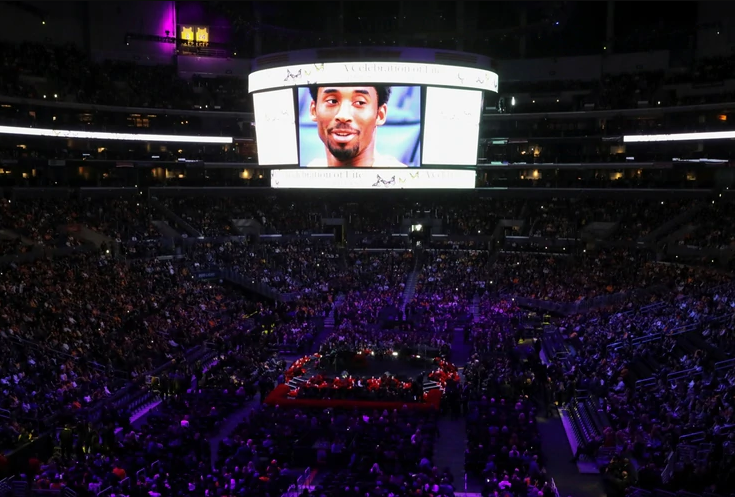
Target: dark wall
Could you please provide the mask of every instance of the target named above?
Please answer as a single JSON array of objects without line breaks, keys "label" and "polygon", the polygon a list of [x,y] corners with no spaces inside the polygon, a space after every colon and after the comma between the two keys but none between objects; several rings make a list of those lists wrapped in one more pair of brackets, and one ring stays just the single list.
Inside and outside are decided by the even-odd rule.
[{"label": "dark wall", "polygon": [[125,39],[127,33],[153,35],[165,37],[167,29],[173,37],[176,31],[176,10],[174,1],[91,1],[86,3],[89,15],[91,52],[96,60],[107,58],[123,60],[134,60],[140,63],[148,62],[152,64],[172,63],[175,50],[174,44],[139,41],[132,41],[126,46]]},{"label": "dark wall", "polygon": [[174,1],[84,1],[32,2],[0,2],[0,18],[4,21],[0,36],[0,41],[13,42],[29,42],[60,45],[70,43],[90,51],[95,59],[108,58],[135,60],[140,63],[172,63],[176,45],[143,41],[125,43],[126,33],[166,36],[166,29],[174,36],[176,32],[176,6]]},{"label": "dark wall", "polygon": [[735,3],[729,2],[722,2],[704,1],[698,3],[698,20],[700,24],[697,35],[697,57],[731,56],[735,47]]},{"label": "dark wall", "polygon": [[213,43],[221,43],[228,44],[232,42],[232,33],[231,22],[220,13],[209,7],[206,2],[182,1],[176,2],[177,21],[179,25],[205,26],[209,28],[209,40]]},{"label": "dark wall", "polygon": [[62,44],[71,43],[81,47],[85,47],[85,16],[86,2],[0,2],[0,17],[3,21],[0,31],[0,41],[47,43]]}]

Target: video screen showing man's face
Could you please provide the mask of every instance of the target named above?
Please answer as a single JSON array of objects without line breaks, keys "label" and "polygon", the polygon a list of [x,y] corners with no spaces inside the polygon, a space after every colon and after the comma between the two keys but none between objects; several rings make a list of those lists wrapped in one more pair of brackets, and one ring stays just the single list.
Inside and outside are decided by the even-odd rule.
[{"label": "video screen showing man's face", "polygon": [[385,123],[387,114],[387,92],[384,88],[379,91],[376,87],[367,86],[355,87],[335,87],[318,87],[310,108],[311,120],[317,124],[319,137],[335,161],[344,165],[358,166],[362,164],[371,165],[374,159],[377,128]]}]

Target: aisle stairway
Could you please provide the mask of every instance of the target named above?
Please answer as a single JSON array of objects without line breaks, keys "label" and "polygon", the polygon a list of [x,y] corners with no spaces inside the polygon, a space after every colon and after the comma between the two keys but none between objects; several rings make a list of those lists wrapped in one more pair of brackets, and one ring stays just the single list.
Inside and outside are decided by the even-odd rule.
[{"label": "aisle stairway", "polygon": [[324,324],[325,328],[333,328],[335,324],[334,312],[333,308],[329,313],[325,319]]},{"label": "aisle stairway", "polygon": [[470,356],[472,348],[471,343],[464,343],[464,328],[459,327],[454,329],[453,339],[451,343],[451,361],[462,371]]},{"label": "aisle stairway", "polygon": [[475,492],[481,491],[481,488],[471,488],[465,489],[464,466],[464,457],[466,446],[466,426],[464,416],[460,416],[458,420],[452,421],[448,416],[444,416],[439,419],[437,426],[441,435],[435,442],[435,450],[433,464],[441,471],[448,467],[455,480],[454,486],[456,490],[462,492],[466,491]]},{"label": "aisle stairway", "polygon": [[23,244],[27,246],[33,246],[37,244],[33,240],[14,231],[8,229],[2,228],[4,229],[0,229],[0,240],[16,240],[20,239]]},{"label": "aisle stairway", "polygon": [[660,241],[662,238],[671,233],[679,227],[692,220],[703,207],[703,203],[699,202],[694,204],[689,208],[670,219],[646,235],[640,238],[639,242],[648,243],[654,243]]},{"label": "aisle stairway", "polygon": [[171,238],[175,239],[181,237],[181,234],[175,229],[165,220],[153,220],[152,224],[156,227],[163,237],[167,238]]},{"label": "aisle stairway", "polygon": [[149,201],[150,205],[159,211],[163,215],[165,220],[168,221],[171,226],[190,237],[201,238],[203,235],[189,223],[180,216],[175,213],[156,197],[152,197]]},{"label": "aisle stairway", "polygon": [[567,447],[567,437],[562,420],[555,416],[548,418],[537,416],[538,427],[542,441],[541,445],[543,456],[546,462],[545,467],[546,471],[555,480],[560,496],[589,497],[602,497],[606,495],[603,488],[602,481],[598,474],[582,474],[575,465],[570,463],[571,453]]},{"label": "aisle stairway", "polygon": [[480,319],[480,300],[481,298],[479,294],[475,294],[473,298],[471,308],[471,312],[473,316],[473,321],[477,323]]},{"label": "aisle stairway", "polygon": [[541,337],[542,348],[541,349],[541,360],[548,365],[554,360],[559,361],[565,361],[572,352],[568,344],[558,327],[551,325],[542,326],[543,330]]},{"label": "aisle stairway", "polygon": [[415,260],[413,270],[408,276],[402,297],[400,308],[401,312],[404,312],[407,305],[414,297],[419,276],[423,266],[423,252],[416,250],[415,253]]},{"label": "aisle stairway", "polygon": [[407,305],[413,298],[415,294],[416,286],[418,278],[418,271],[414,270],[408,277],[406,285],[403,293],[400,310],[404,312]]},{"label": "aisle stairway", "polygon": [[[454,422],[446,415],[438,420],[438,428],[441,436],[436,440],[435,453],[433,463],[441,470],[449,468],[455,480],[454,486],[457,492],[481,492],[480,482],[473,481],[465,482],[464,460],[467,439],[465,417],[461,416]],[[451,360],[459,369],[461,375],[471,352],[471,345],[464,342],[463,328],[455,328],[451,345],[452,349]]]},{"label": "aisle stairway", "polygon": [[341,306],[345,299],[344,293],[337,296],[334,302],[334,304],[328,314],[325,318],[324,323],[324,327],[326,331],[328,329],[327,335],[334,328],[335,324],[335,309]]}]

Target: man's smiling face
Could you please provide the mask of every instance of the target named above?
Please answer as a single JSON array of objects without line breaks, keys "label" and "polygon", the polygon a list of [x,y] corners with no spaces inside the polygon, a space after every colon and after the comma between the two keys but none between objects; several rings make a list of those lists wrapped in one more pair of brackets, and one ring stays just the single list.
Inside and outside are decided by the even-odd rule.
[{"label": "man's smiling face", "polygon": [[385,123],[387,112],[387,104],[378,105],[378,95],[375,87],[338,87],[319,87],[317,94],[317,99],[311,103],[310,110],[311,120],[317,124],[319,137],[336,161],[345,165],[353,165],[357,162],[372,161],[375,151],[376,128]]}]

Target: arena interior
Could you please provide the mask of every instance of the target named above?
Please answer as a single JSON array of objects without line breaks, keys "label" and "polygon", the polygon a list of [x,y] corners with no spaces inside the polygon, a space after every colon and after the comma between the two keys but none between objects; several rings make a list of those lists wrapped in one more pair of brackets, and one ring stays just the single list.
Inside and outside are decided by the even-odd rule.
[{"label": "arena interior", "polygon": [[[489,2],[461,1],[263,2],[120,1],[0,2],[0,254],[0,497],[464,497],[726,497],[735,495],[735,231],[735,124],[735,8],[728,2]],[[374,151],[366,170],[356,159]]]}]

